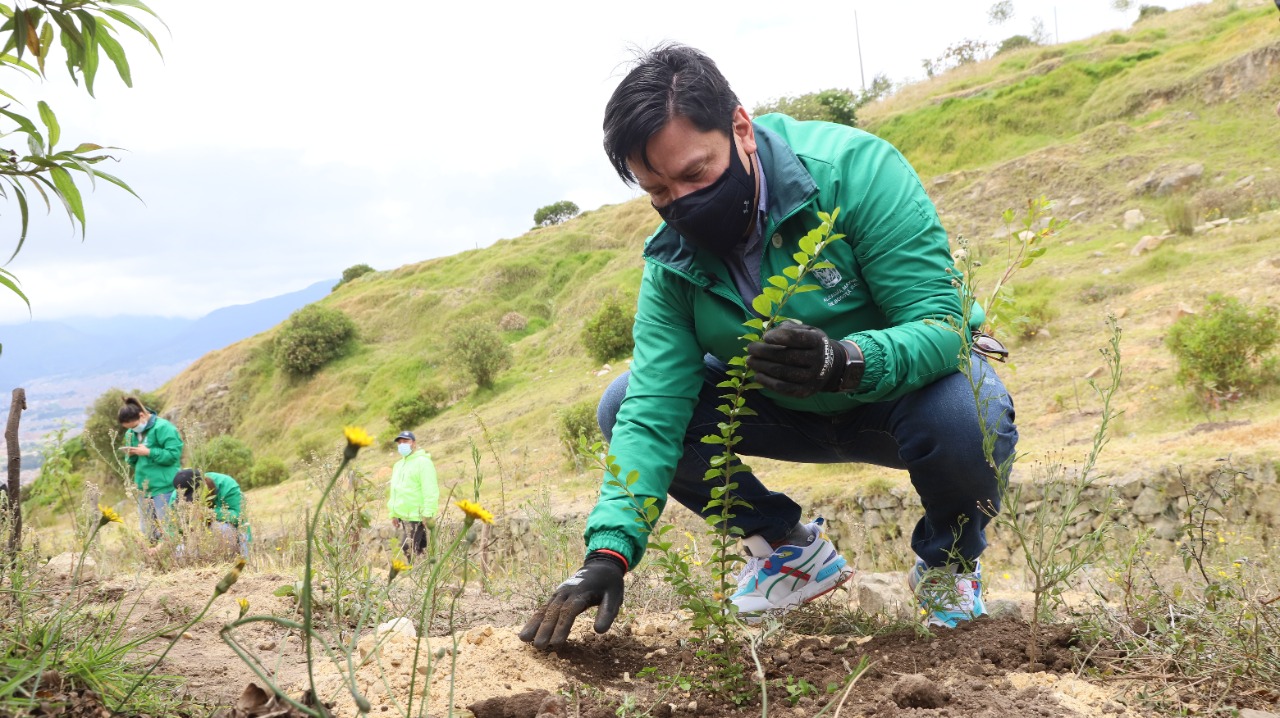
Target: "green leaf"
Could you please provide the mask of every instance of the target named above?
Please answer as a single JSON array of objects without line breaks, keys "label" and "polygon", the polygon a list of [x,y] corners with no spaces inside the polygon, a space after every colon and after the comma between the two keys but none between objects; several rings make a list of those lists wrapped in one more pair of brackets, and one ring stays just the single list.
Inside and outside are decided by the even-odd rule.
[{"label": "green leaf", "polygon": [[759,330],[763,329],[763,320],[758,318],[754,318],[742,323],[746,327],[751,328]]},{"label": "green leaf", "polygon": [[100,170],[94,170],[94,175],[99,178],[103,179],[123,189],[141,201],[141,197],[128,185],[122,180],[115,176]]},{"label": "green leaf", "polygon": [[60,139],[60,126],[53,111],[47,103],[42,100],[38,104],[39,113],[42,121],[48,130],[49,135],[48,140],[49,151],[52,152],[54,147]]},{"label": "green leaf", "polygon": [[760,340],[760,334],[753,332],[742,335],[738,338],[748,342],[755,342]]},{"label": "green leaf", "polygon": [[752,301],[752,308],[759,314],[768,316],[767,315],[771,314],[773,306],[771,302],[766,295],[762,294],[755,297]]},{"label": "green leaf", "polygon": [[21,225],[20,235],[16,248],[6,264],[16,258],[24,243],[27,234],[29,217],[29,209],[25,193],[20,185],[15,182],[13,186],[15,191],[15,195],[20,209]]},{"label": "green leaf", "polygon": [[793,258],[798,265],[806,265],[811,261],[811,256],[804,252],[798,252],[793,254]]},{"label": "green leaf", "polygon": [[785,290],[789,285],[787,281],[783,277],[775,276],[771,276],[768,280],[770,284],[783,290]]},{"label": "green leaf", "polygon": [[724,438],[718,435],[704,435],[701,439],[702,443],[719,445],[723,445],[725,442]]},{"label": "green leaf", "polygon": [[20,60],[27,47],[27,43],[29,23],[27,11],[19,10],[14,13],[12,20],[14,28],[12,37],[15,53]]},{"label": "green leaf", "polygon": [[814,263],[811,267],[811,269],[830,269],[835,268],[835,264],[825,260]]},{"label": "green leaf", "polygon": [[105,0],[106,4],[131,7],[141,10],[153,16],[158,20],[160,19],[156,13],[140,0]]},{"label": "green leaf", "polygon": [[97,35],[99,43],[115,66],[120,77],[127,87],[132,87],[132,82],[130,68],[124,50],[116,39],[104,30]]},{"label": "green leaf", "polygon": [[40,138],[40,133],[34,124],[26,117],[0,107],[0,113],[14,121],[19,126],[19,130],[29,135],[34,135]]},{"label": "green leaf", "polygon": [[816,248],[815,245],[816,243],[812,232],[801,238],[799,245],[800,249],[807,254],[811,255],[815,253]]},{"label": "green leaf", "polygon": [[796,266],[788,266],[783,268],[783,272],[787,277],[794,281],[794,280],[798,279],[800,272],[799,268]]},{"label": "green leaf", "polygon": [[80,193],[68,171],[63,167],[55,165],[49,168],[50,176],[54,186],[66,205],[69,213],[79,220],[83,237],[85,229],[85,217],[82,199]]},{"label": "green leaf", "polygon": [[53,19],[59,26],[63,32],[63,36],[69,39],[76,46],[82,49],[84,48],[84,39],[79,29],[75,24],[73,20],[67,13],[53,10],[50,14]]},{"label": "green leaf", "polygon": [[98,21],[94,16],[84,10],[76,10],[75,14],[81,19],[83,35],[85,42],[84,52],[80,66],[85,82],[85,89],[92,98],[94,94],[93,86],[99,62]]},{"label": "green leaf", "polygon": [[295,588],[293,584],[287,584],[279,587],[273,591],[273,595],[279,597],[295,596]]},{"label": "green leaf", "polygon": [[15,275],[0,267],[0,285],[5,287],[22,299],[27,306],[30,313],[31,306],[29,300],[17,285]]},{"label": "green leaf", "polygon": [[782,301],[784,295],[782,291],[774,287],[766,287],[762,289],[762,294],[767,297],[768,297],[771,302],[776,305]]},{"label": "green leaf", "polygon": [[100,8],[103,14],[128,27],[143,36],[148,40],[159,55],[163,58],[163,53],[156,39],[150,31],[127,14],[117,10],[106,8]]},{"label": "green leaf", "polygon": [[54,42],[54,33],[52,25],[47,22],[42,24],[39,35],[39,43],[40,51],[37,58],[40,74],[44,76],[45,68],[45,61]]},{"label": "green leaf", "polygon": [[796,287],[795,292],[797,294],[801,293],[815,291],[823,289],[821,286],[812,284],[804,284]]}]

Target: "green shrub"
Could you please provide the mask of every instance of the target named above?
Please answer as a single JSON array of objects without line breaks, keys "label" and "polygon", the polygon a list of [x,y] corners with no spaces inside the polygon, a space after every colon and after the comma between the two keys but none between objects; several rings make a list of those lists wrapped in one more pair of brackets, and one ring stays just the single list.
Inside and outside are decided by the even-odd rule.
[{"label": "green shrub", "polygon": [[274,457],[262,457],[256,461],[246,477],[242,479],[238,479],[241,487],[245,489],[276,485],[284,482],[289,478],[290,472],[285,462],[281,459]]},{"label": "green shrub", "polygon": [[411,429],[440,413],[447,405],[450,397],[446,389],[433,385],[416,394],[403,396],[392,404],[386,417],[393,430],[398,431]]},{"label": "green shrub", "polygon": [[756,107],[753,116],[776,112],[784,114],[798,120],[818,120],[847,125],[851,127],[856,126],[856,111],[863,104],[858,95],[847,89],[829,89],[793,97],[783,97],[772,100]]},{"label": "green shrub", "polygon": [[339,310],[313,304],[298,310],[285,321],[275,339],[274,355],[276,363],[280,368],[292,374],[306,376],[314,373],[325,364],[341,356],[355,335],[356,329],[352,320]]},{"label": "green shrub", "polygon": [[1167,12],[1165,7],[1153,5],[1144,5],[1139,6],[1139,16],[1135,22],[1140,22],[1150,17],[1158,16]]},{"label": "green shrub", "polygon": [[242,440],[229,435],[222,435],[212,439],[202,446],[195,448],[193,461],[195,467],[201,470],[225,474],[242,481],[248,476],[254,465],[253,451]]},{"label": "green shrub", "polygon": [[492,387],[496,375],[503,370],[510,367],[512,363],[510,348],[506,345],[497,329],[489,324],[474,322],[468,322],[458,326],[449,334],[448,349],[453,362],[461,368],[482,388]]},{"label": "green shrub", "polygon": [[998,47],[995,54],[998,55],[1007,52],[1027,47],[1033,46],[1038,44],[1030,37],[1025,35],[1014,35],[1003,40]]},{"label": "green shrub", "polygon": [[1194,203],[1178,196],[1167,201],[1163,208],[1163,214],[1165,222],[1169,231],[1186,236],[1191,236],[1198,221],[1198,209]]},{"label": "green shrub", "polygon": [[1046,329],[1049,323],[1058,317],[1059,313],[1054,296],[1032,295],[1019,298],[1016,304],[1016,312],[1020,315],[1012,321],[1019,335],[1027,339],[1035,338],[1041,330]]},{"label": "green shrub", "polygon": [[362,263],[349,267],[343,271],[340,281],[333,287],[334,290],[343,285],[361,276],[376,271],[370,265]]},{"label": "green shrub", "polygon": [[616,296],[609,296],[586,324],[581,335],[581,340],[589,355],[598,362],[603,363],[629,356],[634,348],[632,332],[635,317]]},{"label": "green shrub", "polygon": [[563,200],[543,207],[535,211],[534,218],[535,227],[544,227],[559,224],[579,214],[579,208],[574,202]]},{"label": "green shrub", "polygon": [[1172,325],[1164,341],[1178,361],[1178,380],[1211,401],[1234,394],[1245,395],[1277,380],[1277,359],[1268,355],[1280,339],[1280,326],[1275,308],[1267,306],[1253,311],[1235,298],[1217,294],[1208,296],[1206,310],[1201,314],[1183,316]]},{"label": "green shrub", "polygon": [[1107,44],[1125,44],[1129,42],[1129,38],[1127,35],[1120,33],[1114,33],[1107,38]]},{"label": "green shrub", "polygon": [[566,407],[556,412],[560,441],[568,459],[579,469],[584,468],[586,460],[578,451],[579,439],[585,439],[588,445],[605,440],[598,425],[596,410],[596,403],[591,401],[582,401]]}]

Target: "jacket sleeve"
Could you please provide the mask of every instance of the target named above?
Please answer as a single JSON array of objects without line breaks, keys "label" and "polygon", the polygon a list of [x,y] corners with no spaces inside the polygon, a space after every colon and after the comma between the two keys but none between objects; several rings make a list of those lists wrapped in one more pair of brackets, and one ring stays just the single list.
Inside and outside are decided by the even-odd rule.
[{"label": "jacket sleeve", "polygon": [[157,434],[155,442],[149,447],[151,463],[161,466],[176,466],[180,463],[184,445],[178,430],[172,424],[166,423],[157,425],[153,430]]},{"label": "jacket sleeve", "polygon": [[636,510],[651,498],[659,511],[664,510],[674,469],[683,451],[683,440],[704,378],[703,352],[693,327],[693,312],[689,292],[673,286],[679,282],[662,281],[664,271],[649,264],[645,270],[633,332],[635,346],[628,389],[615,423],[609,452],[620,469],[619,480],[624,482],[633,470],[638,478],[630,487],[633,499],[605,473],[598,502],[589,516],[584,536],[588,550],[609,549],[625,555],[633,570],[646,552],[648,530]]},{"label": "jacket sleeve", "polygon": [[232,484],[227,489],[218,512],[218,519],[224,523],[228,523],[234,526],[239,526],[242,507],[242,492],[238,484]]},{"label": "jacket sleeve", "polygon": [[429,457],[424,457],[419,463],[419,478],[421,490],[421,512],[420,519],[433,518],[438,514],[439,491],[436,470],[432,461]]},{"label": "jacket sleeve", "polygon": [[847,337],[857,343],[864,353],[867,369],[854,397],[868,403],[902,395],[956,371],[962,349],[961,303],[951,270],[953,263],[947,237],[934,207],[917,176],[904,157],[888,143],[878,139],[846,155],[842,169],[845,174],[838,200],[842,209],[839,229],[849,237],[870,295],[887,319],[887,328],[857,332]]}]

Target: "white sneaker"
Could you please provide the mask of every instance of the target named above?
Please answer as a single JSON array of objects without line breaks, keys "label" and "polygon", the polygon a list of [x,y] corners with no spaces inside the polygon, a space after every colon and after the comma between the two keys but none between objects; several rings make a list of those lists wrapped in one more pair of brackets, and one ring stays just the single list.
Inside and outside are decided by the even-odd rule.
[{"label": "white sneaker", "polygon": [[760,536],[752,536],[742,540],[749,559],[738,577],[738,590],[730,599],[738,608],[738,615],[745,623],[757,623],[767,611],[787,611],[814,600],[848,581],[855,573],[826,537],[823,527],[824,519],[820,517],[806,526],[810,537],[807,545],[785,545],[773,548]]},{"label": "white sneaker", "polygon": [[981,564],[977,561],[974,572],[960,572],[953,569],[927,569],[923,561],[919,559],[908,575],[908,585],[915,594],[925,625],[954,628],[962,621],[967,621],[987,613],[982,596]]}]

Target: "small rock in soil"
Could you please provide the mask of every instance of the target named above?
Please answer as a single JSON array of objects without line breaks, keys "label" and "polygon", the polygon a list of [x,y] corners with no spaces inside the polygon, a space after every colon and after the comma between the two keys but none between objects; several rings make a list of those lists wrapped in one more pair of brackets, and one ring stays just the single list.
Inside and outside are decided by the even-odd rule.
[{"label": "small rock in soil", "polygon": [[892,689],[891,694],[893,700],[899,708],[942,708],[948,701],[948,696],[931,680],[920,674],[909,674],[899,679]]},{"label": "small rock in soil", "polygon": [[476,718],[538,718],[545,715],[556,716],[564,716],[564,699],[552,695],[545,689],[518,694],[491,698],[471,704],[468,708]]}]

